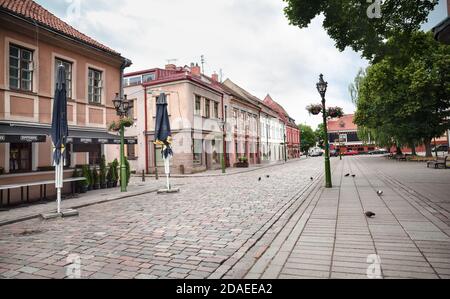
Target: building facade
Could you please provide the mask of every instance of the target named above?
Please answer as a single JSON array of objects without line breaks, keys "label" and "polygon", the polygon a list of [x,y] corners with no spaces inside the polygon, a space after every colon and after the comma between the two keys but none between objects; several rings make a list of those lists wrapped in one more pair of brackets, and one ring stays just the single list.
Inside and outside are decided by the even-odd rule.
[{"label": "building facade", "polygon": [[222,167],[220,158],[224,149],[221,122],[223,120],[224,94],[217,81],[217,77],[210,78],[201,74],[199,65],[180,67],[173,65],[167,65],[165,69],[154,69],[125,75],[125,93],[134,101],[136,109],[135,126],[127,131],[127,136],[138,136],[138,146],[128,146],[127,155],[134,158],[131,163],[132,168],[139,172],[143,171],[147,173],[162,173],[164,166],[160,148],[154,145],[155,137],[156,101],[162,92],[167,95],[169,116],[173,135],[173,143],[174,157],[171,161],[171,172],[190,174],[218,168]]},{"label": "building facade", "polygon": [[[61,20],[33,1],[29,0],[1,1],[0,12],[0,118],[0,185],[4,185],[53,179],[54,175],[52,164],[52,142],[50,136],[56,70],[59,65],[65,65],[68,102],[67,106],[70,135],[68,140],[67,157],[65,176],[71,177],[74,171],[69,169],[79,165],[98,163],[103,153],[109,161],[117,157],[119,138],[106,132],[108,124],[117,118],[112,101],[120,88],[120,80],[121,68],[126,60],[118,53],[83,34]],[[30,189],[30,198],[36,197],[40,190]],[[17,190],[12,190],[12,200],[18,197]],[[50,196],[54,190],[50,186],[48,192]]]},{"label": "building facade", "polygon": [[246,158],[250,164],[261,164],[260,153],[260,148],[259,121],[260,109],[258,101],[247,92],[229,79],[228,79],[221,85],[228,97],[227,106],[227,159],[232,167],[241,158]]},{"label": "building facade", "polygon": [[354,121],[354,115],[352,114],[350,115],[345,115],[341,118],[337,119],[332,119],[328,121],[328,132],[330,145],[330,149],[334,149],[339,151],[344,154],[349,151],[356,151],[359,153],[367,153],[376,149],[376,145],[370,141],[367,143],[363,142],[358,136],[358,128]]},{"label": "building facade", "polygon": [[295,120],[291,117],[289,115],[283,107],[275,101],[268,94],[264,100],[264,103],[268,106],[274,111],[276,111],[278,115],[278,119],[283,123],[285,129],[282,137],[283,143],[286,147],[286,153],[283,153],[283,155],[287,155],[287,159],[293,159],[300,158],[301,154],[300,146],[301,144],[301,138],[300,131],[296,124]]}]

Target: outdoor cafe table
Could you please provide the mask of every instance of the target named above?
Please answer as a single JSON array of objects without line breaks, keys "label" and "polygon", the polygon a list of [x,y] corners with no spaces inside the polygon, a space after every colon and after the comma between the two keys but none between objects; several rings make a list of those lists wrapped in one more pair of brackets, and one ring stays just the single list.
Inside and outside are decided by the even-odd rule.
[{"label": "outdoor cafe table", "polygon": [[[30,187],[36,186],[40,186],[40,200],[47,200],[47,185],[55,184],[55,180],[49,180],[47,181],[39,181],[27,183],[14,184],[8,185],[0,185],[0,206],[3,207],[4,191],[7,191],[7,206],[11,205],[10,204],[10,191],[13,189],[21,189],[21,203],[29,203],[29,193]],[[75,186],[76,182],[84,181],[86,178],[70,178],[64,180],[64,183],[71,183],[71,189],[73,195],[75,192]],[[24,199],[25,187],[26,189],[26,202]]]}]

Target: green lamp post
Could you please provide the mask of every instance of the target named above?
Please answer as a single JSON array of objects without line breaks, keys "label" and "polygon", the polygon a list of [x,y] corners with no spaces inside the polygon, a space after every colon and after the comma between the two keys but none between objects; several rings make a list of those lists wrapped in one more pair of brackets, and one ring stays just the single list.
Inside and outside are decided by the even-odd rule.
[{"label": "green lamp post", "polygon": [[127,182],[126,178],[127,174],[127,171],[125,163],[125,152],[124,148],[125,142],[124,134],[125,128],[123,123],[123,119],[128,116],[129,110],[133,108],[132,102],[127,100],[126,94],[122,99],[117,92],[116,96],[113,102],[114,106],[117,112],[117,115],[120,116],[120,137],[121,141],[120,148],[120,178],[121,192],[127,192]]},{"label": "green lamp post", "polygon": [[331,172],[330,159],[329,142],[328,138],[327,121],[328,114],[327,116],[326,102],[325,97],[327,91],[328,83],[324,81],[323,76],[321,73],[319,81],[317,84],[317,89],[322,99],[322,111],[324,127],[324,135],[325,141],[324,139],[325,151],[325,170],[326,184],[326,188],[332,188]]}]

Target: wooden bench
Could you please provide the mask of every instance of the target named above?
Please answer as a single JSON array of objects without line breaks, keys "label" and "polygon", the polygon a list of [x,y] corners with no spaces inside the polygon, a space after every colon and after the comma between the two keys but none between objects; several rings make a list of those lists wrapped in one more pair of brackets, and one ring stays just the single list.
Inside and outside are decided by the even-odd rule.
[{"label": "wooden bench", "polygon": [[428,161],[427,164],[427,168],[430,168],[430,166],[434,166],[435,169],[437,169],[441,167],[442,166],[445,168],[443,169],[447,169],[447,162],[449,157],[448,155],[444,157],[437,157],[437,159],[436,160]]},{"label": "wooden bench", "polygon": [[[30,201],[29,199],[30,187],[36,186],[40,186],[40,201],[47,200],[47,185],[54,185],[56,180],[49,180],[47,181],[41,181],[26,183],[15,184],[9,185],[0,185],[0,207],[4,207],[3,201],[4,195],[4,191],[6,191],[7,206],[10,206],[11,202],[11,193],[10,195],[12,189],[21,189],[21,203],[29,203]],[[85,181],[85,178],[69,178],[62,181],[65,183],[71,183],[71,188],[72,194],[75,194],[76,188],[76,182]]]}]

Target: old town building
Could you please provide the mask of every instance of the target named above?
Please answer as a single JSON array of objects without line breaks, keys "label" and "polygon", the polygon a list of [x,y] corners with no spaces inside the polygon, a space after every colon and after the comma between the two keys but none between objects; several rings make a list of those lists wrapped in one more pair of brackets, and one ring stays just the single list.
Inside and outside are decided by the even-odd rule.
[{"label": "old town building", "polygon": [[154,173],[163,171],[163,162],[160,148],[154,145],[154,132],[156,112],[156,102],[161,93],[167,94],[168,108],[173,138],[174,157],[171,161],[172,172],[190,174],[212,169],[217,169],[221,167],[220,155],[223,151],[223,132],[220,125],[223,119],[224,99],[224,92],[220,87],[216,76],[210,78],[201,74],[199,66],[192,64],[191,66],[179,67],[172,65],[167,65],[165,69],[154,69],[137,72],[125,75],[125,92],[130,100],[135,102],[135,126],[127,130],[127,136],[138,136],[138,146],[128,146],[127,155],[132,159],[131,164],[132,168],[139,172]]},{"label": "old town building", "polygon": [[[127,60],[115,51],[85,35],[56,17],[44,8],[32,0],[2,0],[0,4],[0,97],[0,185],[16,184],[26,182],[53,179],[54,175],[52,164],[52,142],[50,136],[53,97],[55,88],[56,68],[60,65],[65,65],[68,101],[67,109],[70,132],[65,176],[71,176],[73,171],[69,169],[77,165],[98,163],[100,156],[104,153],[109,161],[118,157],[118,137],[107,132],[107,125],[117,117],[112,101],[120,89],[121,68]],[[29,190],[31,198],[37,197],[39,191],[39,187]],[[18,190],[12,190],[11,199],[18,199]],[[49,185],[48,195],[54,191]]]},{"label": "old town building", "polygon": [[299,129],[295,121],[286,111],[280,104],[273,100],[271,96],[268,94],[264,100],[264,103],[269,106],[273,110],[277,112],[279,120],[283,122],[285,128],[285,132],[283,138],[283,142],[287,147],[287,159],[293,159],[301,157],[300,142],[301,138]]}]

